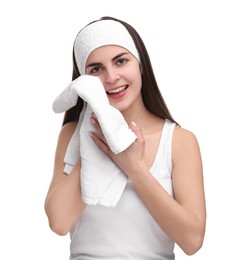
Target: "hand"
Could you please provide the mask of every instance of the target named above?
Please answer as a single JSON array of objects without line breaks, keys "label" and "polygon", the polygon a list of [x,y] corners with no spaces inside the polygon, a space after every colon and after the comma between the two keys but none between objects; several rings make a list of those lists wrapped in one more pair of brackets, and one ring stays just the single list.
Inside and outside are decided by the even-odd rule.
[{"label": "hand", "polygon": [[130,125],[130,129],[134,132],[137,137],[136,141],[132,144],[124,151],[118,154],[114,154],[109,147],[103,134],[95,115],[93,113],[91,116],[91,121],[96,130],[96,133],[91,131],[90,135],[93,140],[97,146],[115,162],[124,172],[129,178],[131,175],[136,174],[144,169],[147,169],[147,166],[145,162],[145,142],[143,134],[141,128],[137,126],[137,124],[133,122]]}]

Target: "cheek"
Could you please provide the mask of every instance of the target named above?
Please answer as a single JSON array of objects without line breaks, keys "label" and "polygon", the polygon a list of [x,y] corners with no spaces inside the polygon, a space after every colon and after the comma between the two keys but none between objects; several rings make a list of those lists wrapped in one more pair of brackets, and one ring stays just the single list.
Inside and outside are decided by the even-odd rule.
[{"label": "cheek", "polygon": [[141,82],[141,69],[139,63],[136,63],[134,67],[134,69],[129,73],[132,73],[133,78],[135,78],[137,82],[138,81]]},{"label": "cheek", "polygon": [[142,79],[141,74],[138,74],[137,77],[137,83],[140,87],[141,90],[142,84]]},{"label": "cheek", "polygon": [[135,73],[134,70],[132,74],[131,77],[132,75],[132,80],[137,89],[141,89],[142,84],[142,80],[140,71],[138,69]]},{"label": "cheek", "polygon": [[133,81],[140,81],[141,79],[141,72],[140,68],[138,64],[134,64],[136,65],[130,66],[127,70],[127,68],[123,71],[123,75]]}]

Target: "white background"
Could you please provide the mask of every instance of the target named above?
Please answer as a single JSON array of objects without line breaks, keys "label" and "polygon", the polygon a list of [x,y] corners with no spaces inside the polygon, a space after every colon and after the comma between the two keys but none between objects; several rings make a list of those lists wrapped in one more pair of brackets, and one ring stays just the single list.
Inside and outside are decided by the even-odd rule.
[{"label": "white background", "polygon": [[235,137],[236,127],[235,121],[236,55],[236,9],[233,1],[226,0],[218,1],[201,0],[157,1],[150,0],[140,1],[121,0],[117,1],[103,0],[98,1],[50,0],[10,0],[0,2],[0,105],[1,121],[0,150],[1,154],[0,209],[0,237],[1,241],[0,259],[18,259],[31,260],[54,259],[61,260],[68,259],[69,251],[69,236],[59,237],[49,229],[43,206],[47,190],[51,179],[55,147],[63,116],[52,113],[51,105],[54,98],[71,81],[72,63],[71,57],[73,41],[79,29],[88,23],[105,15],[113,16],[124,20],[134,26],[143,38],[151,58],[159,86],[174,117],[182,126],[194,132],[199,141],[203,157],[208,219],[204,245],[198,253],[191,257],[185,256],[176,245],[176,259],[233,259],[235,243],[235,197],[235,149],[236,141]]}]

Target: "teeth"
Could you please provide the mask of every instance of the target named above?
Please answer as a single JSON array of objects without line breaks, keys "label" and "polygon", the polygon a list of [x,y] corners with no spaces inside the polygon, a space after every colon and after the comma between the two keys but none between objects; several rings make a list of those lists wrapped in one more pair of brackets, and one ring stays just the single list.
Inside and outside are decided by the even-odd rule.
[{"label": "teeth", "polygon": [[122,86],[124,87],[120,87],[116,89],[108,91],[106,91],[110,94],[118,93],[126,88],[126,86]]}]

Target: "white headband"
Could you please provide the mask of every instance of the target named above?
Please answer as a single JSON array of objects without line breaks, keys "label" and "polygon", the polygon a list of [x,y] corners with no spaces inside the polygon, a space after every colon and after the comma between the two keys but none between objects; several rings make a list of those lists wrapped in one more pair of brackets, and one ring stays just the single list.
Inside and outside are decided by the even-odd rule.
[{"label": "white headband", "polygon": [[92,51],[99,47],[107,45],[117,45],[122,47],[126,49],[140,62],[139,54],[137,50],[133,40],[131,36],[125,27],[119,22],[112,20],[101,20],[91,24],[87,26],[79,32],[76,38],[74,45],[75,61],[76,59],[77,66],[81,75],[85,75],[85,67],[88,57]]}]

